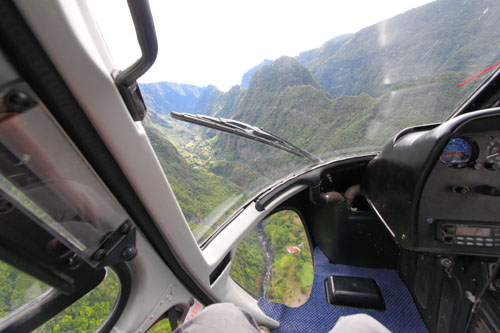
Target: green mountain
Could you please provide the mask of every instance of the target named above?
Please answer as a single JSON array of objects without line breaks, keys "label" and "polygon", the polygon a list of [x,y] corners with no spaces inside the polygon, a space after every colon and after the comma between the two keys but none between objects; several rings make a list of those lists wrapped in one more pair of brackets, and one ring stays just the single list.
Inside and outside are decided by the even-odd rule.
[{"label": "green mountain", "polygon": [[[288,57],[281,57],[269,65],[264,67],[255,73],[250,82],[248,89],[242,92],[240,102],[237,106],[237,109],[233,109],[234,113],[230,114],[231,118],[258,125],[263,123],[267,123],[267,111],[274,106],[279,98],[280,94],[284,89],[296,86],[310,86],[318,90],[324,90],[314,79],[309,71],[292,58]],[[213,114],[213,112],[208,113]]]},{"label": "green mountain", "polygon": [[[298,146],[317,154],[330,150],[333,145],[324,145],[325,139],[333,139],[336,133],[340,133],[347,128],[352,128],[352,124],[363,119],[365,114],[372,116],[371,111],[377,100],[366,94],[358,96],[346,96],[334,99],[318,84],[307,69],[294,59],[289,57],[282,57],[255,73],[250,82],[248,89],[240,91],[239,95],[229,98],[228,94],[223,94],[215,103],[207,103],[208,113],[218,116],[222,116],[220,110],[224,110],[223,116],[261,127],[280,136]],[[214,146],[214,151],[222,154],[231,146],[238,148],[247,144],[239,138],[220,134]],[[342,137],[338,137],[338,145],[331,141],[336,146],[342,146]],[[228,103],[220,105],[220,101],[238,101],[238,103]],[[274,147],[270,154],[278,154]]]},{"label": "green mountain", "polygon": [[229,118],[233,115],[234,111],[238,106],[243,95],[240,86],[233,86],[226,94],[216,89],[213,90],[207,102],[205,112],[210,115],[219,117],[224,118]]},{"label": "green mountain", "polygon": [[[224,93],[213,87],[190,95],[184,90],[174,89],[176,102],[181,95],[192,104],[184,112],[204,114],[243,121],[261,127],[326,160],[343,156],[376,151],[399,131],[406,127],[445,120],[467,96],[471,94],[484,77],[475,80],[462,87],[458,85],[498,61],[500,40],[495,24],[500,18],[500,2],[492,0],[471,1],[439,0],[361,30],[353,35],[343,35],[326,42],[322,47],[301,53],[297,58],[282,57],[269,64],[260,66],[251,76],[247,89],[236,86]],[[154,130],[175,146],[178,154],[174,157],[165,156],[163,166],[173,175],[168,178],[178,189],[180,198],[188,198],[191,194],[201,196],[206,194],[180,188],[182,182],[200,178],[202,171],[206,181],[226,178],[224,197],[236,189],[244,189],[251,193],[311,163],[310,161],[246,139],[172,120],[166,115],[174,103],[169,101],[168,94],[173,86],[157,84],[143,89],[146,103],[151,110],[146,127]],[[195,220],[205,212],[202,204],[194,211],[195,204],[186,203],[189,214]],[[194,177],[184,168],[199,169]],[[168,166],[169,157],[177,167]],[[213,191],[224,191],[215,186]],[[211,200],[207,191],[206,200]]]},{"label": "green mountain", "polygon": [[[265,129],[326,160],[333,158],[377,151],[400,130],[409,126],[442,121],[483,81],[482,77],[463,86],[459,84],[497,62],[500,40],[495,24],[500,18],[500,3],[492,0],[471,1],[439,0],[361,30],[353,35],[342,35],[327,42],[319,48],[301,53],[297,58],[281,57],[269,64],[262,64],[246,73],[242,86],[235,86],[225,93],[215,88],[205,92],[203,100],[187,112],[239,120]],[[150,110],[145,126],[167,176],[195,235],[209,233],[200,221],[209,216],[214,209],[233,197],[232,211],[251,195],[277,180],[311,164],[309,160],[233,135],[175,121],[166,116],[169,109],[168,103],[160,103],[159,90],[143,91]],[[294,290],[300,290],[311,281],[306,274],[290,274],[311,271],[312,265],[307,266],[304,259],[295,261],[284,251],[294,235],[289,226],[277,219],[275,228],[265,220],[263,230],[274,261],[266,297],[282,302],[295,298]],[[241,244],[233,261],[231,276],[243,287],[256,296],[262,293],[265,261],[258,235],[254,230]],[[218,223],[227,217],[227,213],[218,217]]]},{"label": "green mountain", "polygon": [[473,75],[494,64],[499,60],[499,38],[497,24],[500,18],[500,3],[495,0],[459,1],[455,0],[439,0],[417,8],[361,30],[349,38],[329,42],[320,48],[301,54],[297,59],[308,68],[319,83],[334,97],[345,95],[358,95],[364,92],[376,97],[383,94],[385,86],[431,78],[437,74],[452,71],[456,72],[467,71]]},{"label": "green mountain", "polygon": [[150,127],[146,127],[147,133],[161,165],[178,200],[186,219],[190,222],[196,224],[200,222],[210,213],[212,209],[220,204],[238,192],[235,185],[220,177],[208,172],[204,168],[189,166],[186,161],[179,153],[175,147],[161,132],[154,128]]},{"label": "green mountain", "polygon": [[[338,155],[358,147],[362,150],[376,149],[403,128],[424,123],[443,121],[477,86],[484,78],[478,79],[460,88],[460,83],[498,61],[500,37],[496,32],[495,24],[500,18],[500,2],[492,0],[472,1],[440,0],[412,10],[364,29],[353,35],[343,35],[326,42],[322,47],[301,53],[296,59],[282,57],[254,72],[247,89],[234,89],[225,95],[214,89],[205,113],[243,121],[266,129],[309,151],[327,158],[334,152]],[[225,137],[221,135],[215,147],[228,147]]]},{"label": "green mountain", "polygon": [[[442,121],[453,111],[459,101],[472,91],[473,86],[462,88],[461,94],[457,94],[458,84],[468,77],[468,73],[446,72],[427,79],[387,87],[384,93],[377,98],[365,93],[355,96],[344,96],[333,98],[319,85],[305,68],[292,58],[280,58],[271,65],[264,67],[253,76],[248,89],[225,94],[218,92],[214,102],[206,104],[210,114],[235,119],[261,127],[320,157],[327,159],[332,157],[378,150],[383,144],[403,128],[414,125]],[[227,155],[228,150],[247,165],[258,168],[248,156],[254,156],[248,150],[246,141],[231,135],[219,134],[212,148],[214,155]],[[284,165],[291,162],[292,157],[288,156],[286,164],[282,159],[275,158],[276,162],[267,164],[267,168],[274,168],[277,164]],[[306,165],[306,161],[299,161],[292,164],[294,169]],[[227,168],[222,172],[215,168],[210,170],[221,175],[228,174]],[[265,156],[263,147],[255,146],[255,150]],[[280,155],[275,148],[268,153]]]},{"label": "green mountain", "polygon": [[302,65],[311,70],[319,65],[324,59],[328,58],[336,53],[342,46],[347,41],[352,38],[353,34],[344,34],[336,37],[324,43],[320,48],[314,49],[300,53],[296,58]]},{"label": "green mountain", "polygon": [[210,85],[205,87],[200,87],[193,85],[168,82],[160,82],[156,83],[141,83],[140,88],[147,106],[153,108],[158,112],[168,114],[172,111],[192,113],[203,113],[209,96],[211,92],[215,87]]},{"label": "green mountain", "polygon": [[242,77],[241,83],[240,86],[242,88],[247,88],[249,85],[250,80],[254,73],[264,66],[272,63],[272,60],[266,59],[263,62],[247,71]]}]

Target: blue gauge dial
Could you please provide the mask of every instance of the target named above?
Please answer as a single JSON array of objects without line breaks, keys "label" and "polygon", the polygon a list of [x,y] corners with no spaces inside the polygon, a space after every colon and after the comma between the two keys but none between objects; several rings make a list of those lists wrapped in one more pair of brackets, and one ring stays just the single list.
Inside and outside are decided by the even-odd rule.
[{"label": "blue gauge dial", "polygon": [[470,162],[472,155],[472,149],[471,145],[467,140],[460,138],[452,138],[448,143],[443,152],[440,158],[441,162],[448,164],[452,164],[456,165],[463,164]]}]

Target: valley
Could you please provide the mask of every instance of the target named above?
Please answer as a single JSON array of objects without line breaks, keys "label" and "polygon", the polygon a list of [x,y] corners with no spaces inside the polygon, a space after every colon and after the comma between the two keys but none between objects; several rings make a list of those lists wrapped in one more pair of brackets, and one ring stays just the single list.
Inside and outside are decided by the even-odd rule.
[{"label": "valley", "polygon": [[[225,93],[212,86],[200,87],[175,83],[140,84],[148,109],[148,117],[144,123],[148,133],[155,133],[151,141],[189,224],[200,244],[238,207],[261,190],[288,175],[311,165],[310,161],[243,138],[171,119],[168,112],[175,111],[232,119],[258,126],[327,161],[344,157],[379,151],[395,134],[406,127],[444,121],[476,89],[486,76],[461,86],[469,78],[498,61],[500,37],[494,34],[496,23],[500,17],[500,4],[492,0],[466,2],[460,7],[452,0],[438,0],[363,29],[357,33],[338,36],[326,42],[319,48],[303,52],[296,57],[283,56],[273,61],[266,60],[243,75],[242,82]],[[281,258],[271,249],[259,254],[257,248],[263,248],[263,236],[251,233],[240,246],[250,266],[241,264],[240,273],[235,273],[235,280],[256,297],[264,294],[271,299],[284,302],[300,296],[279,289],[289,271],[284,267],[302,267],[303,262],[293,263]],[[273,258],[274,262],[270,273],[268,267],[267,258]],[[481,19],[470,21],[471,14]],[[283,237],[289,236],[284,228]],[[171,148],[166,150],[161,146],[166,145]]]}]

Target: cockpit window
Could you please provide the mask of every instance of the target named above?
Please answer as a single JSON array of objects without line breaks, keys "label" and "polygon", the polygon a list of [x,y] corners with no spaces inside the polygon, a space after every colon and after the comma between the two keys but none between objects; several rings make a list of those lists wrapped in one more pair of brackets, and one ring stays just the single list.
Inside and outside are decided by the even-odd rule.
[{"label": "cockpit window", "polygon": [[[96,288],[35,330],[33,332],[95,332],[111,312],[118,298],[120,291],[120,283],[117,275],[111,269],[107,269],[107,273],[105,278]],[[27,274],[1,261],[0,262],[0,320],[14,313],[15,310],[54,290],[50,286]]]},{"label": "cockpit window", "polygon": [[[35,102],[29,109],[19,113],[8,113],[0,119],[0,193],[27,212],[45,229],[49,229],[54,235],[91,264],[96,264],[90,257],[97,249],[106,233],[112,231],[128,220],[128,216],[59,126],[42,105]],[[0,96],[7,100],[11,94],[30,94],[28,86],[14,84],[10,90],[6,89],[0,91]]]},{"label": "cockpit window", "polygon": [[120,282],[118,277],[112,269],[106,268],[106,278],[94,289],[51,319],[35,330],[35,332],[95,332],[112,312],[120,294]]},{"label": "cockpit window", "polygon": [[1,261],[0,262],[0,286],[1,290],[0,297],[0,319],[8,315],[20,307],[32,301],[51,289],[50,286],[23,272]]},{"label": "cockpit window", "polygon": [[[23,80],[0,50],[0,182],[1,258],[10,264],[0,262],[0,330],[24,331],[33,329],[60,311],[65,310],[35,331],[44,332],[95,331],[112,310],[120,294],[120,282],[113,270],[100,268],[122,261],[107,260],[114,249],[103,250],[113,235],[131,235],[135,228],[127,214],[70,138],[29,85]],[[122,250],[117,242],[112,244],[118,251]]]},{"label": "cockpit window", "polygon": [[[141,57],[141,51],[137,41],[136,32],[128,6],[126,1],[109,1],[88,0],[79,2],[79,5],[88,10],[83,10],[84,13],[88,13],[92,16],[93,20],[88,20],[87,23],[94,22],[97,24],[89,30],[99,33],[104,43],[105,50],[113,61],[113,69],[117,71],[124,70],[130,66]],[[109,20],[112,12],[113,19]]]},{"label": "cockpit window", "polygon": [[[461,2],[439,0],[435,1],[379,2],[332,2],[327,4],[287,2],[281,6],[264,4],[241,7],[222,3],[198,4],[204,15],[191,15],[193,4],[183,5],[152,1],[151,5],[158,32],[160,49],[157,64],[138,81],[149,112],[143,124],[198,244],[202,244],[213,231],[241,205],[271,184],[319,163],[266,144],[201,126],[172,118],[171,112],[216,118],[225,125],[234,120],[262,129],[325,161],[379,151],[389,139],[406,127],[445,121],[498,67],[500,38],[496,22],[500,19],[500,3],[492,1]],[[227,68],[240,68],[236,79],[226,74]],[[327,36],[312,46],[305,40],[316,40],[318,35]],[[260,130],[240,127],[240,131],[254,134]],[[372,17],[361,16],[359,8],[372,13]],[[260,9],[252,17],[253,7]]]},{"label": "cockpit window", "polygon": [[[229,150],[224,154],[224,147],[217,147],[216,141],[205,148],[205,155],[202,146],[198,148],[203,157],[186,159],[185,153],[166,139],[161,129],[155,128],[148,118],[145,122],[147,132],[161,164],[186,218],[189,226],[199,244],[208,238],[231,214],[235,210],[265,187],[286,176],[311,164],[308,159],[297,157],[288,153],[275,148],[224,133],[217,136],[231,141],[235,148],[243,153],[236,155],[234,150]],[[216,149],[221,149],[219,157],[211,156],[207,152],[212,152]],[[281,164],[276,163],[283,160]]]}]

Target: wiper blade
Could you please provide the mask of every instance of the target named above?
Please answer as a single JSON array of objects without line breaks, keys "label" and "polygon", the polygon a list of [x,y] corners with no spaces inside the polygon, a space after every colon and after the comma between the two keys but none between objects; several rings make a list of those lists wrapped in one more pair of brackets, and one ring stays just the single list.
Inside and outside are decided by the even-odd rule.
[{"label": "wiper blade", "polygon": [[254,126],[238,121],[229,119],[213,117],[205,115],[171,112],[170,114],[172,118],[219,130],[237,135],[266,144],[288,152],[300,157],[304,157],[316,163],[322,162],[322,160],[316,156],[295,146],[287,141],[259,127]]}]

